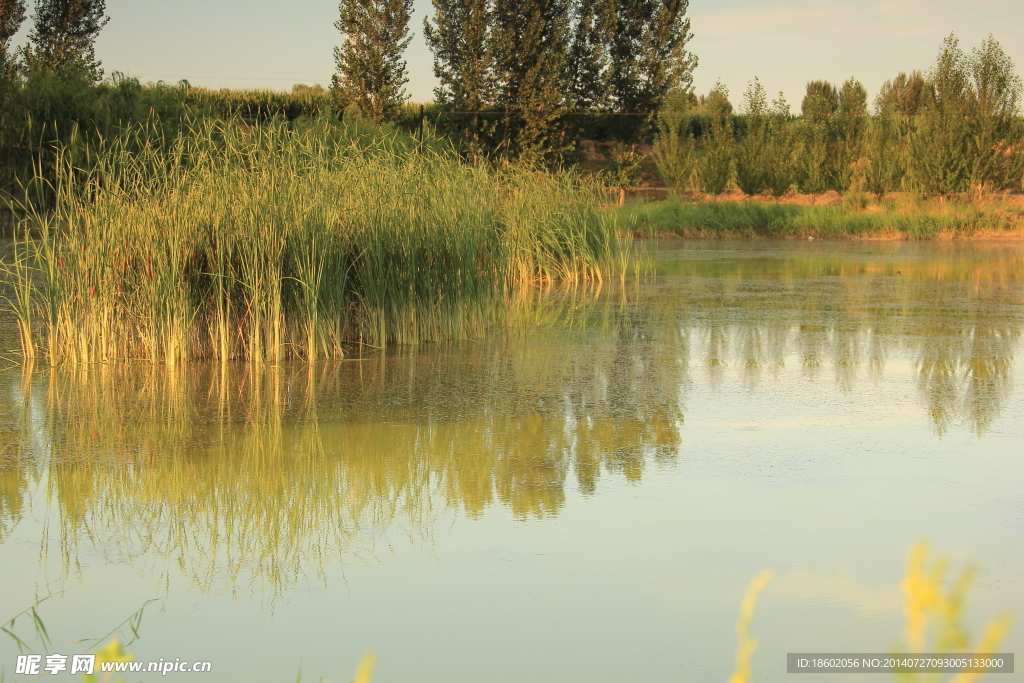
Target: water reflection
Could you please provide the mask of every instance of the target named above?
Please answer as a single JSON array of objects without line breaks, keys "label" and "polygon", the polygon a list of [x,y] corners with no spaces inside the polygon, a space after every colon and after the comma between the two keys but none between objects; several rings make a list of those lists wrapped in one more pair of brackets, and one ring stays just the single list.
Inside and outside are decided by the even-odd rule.
[{"label": "water reflection", "polygon": [[675,274],[604,292],[533,292],[521,302],[522,332],[485,342],[403,349],[311,367],[293,365],[252,372],[244,366],[202,366],[176,370],[123,366],[3,374],[0,412],[0,542],[24,516],[33,482],[42,482],[59,518],[57,543],[67,572],[87,547],[156,574],[180,570],[203,590],[240,590],[260,584],[275,592],[322,572],[327,562],[372,550],[375,540],[394,532],[427,544],[442,517],[457,509],[473,517],[499,505],[520,519],[558,515],[570,486],[591,495],[605,475],[639,481],[650,466],[670,462],[684,451],[685,410],[695,383],[744,382],[754,403],[770,401],[773,381],[793,367],[813,378],[830,372],[837,392],[858,392],[858,378],[880,379],[894,363],[912,368],[915,379],[895,401],[920,399],[940,435],[960,422],[980,437],[990,428],[1008,398],[1022,322],[1019,256],[982,263],[852,263],[850,259],[780,259],[712,258],[661,262],[660,269]]},{"label": "water reflection", "polygon": [[[676,319],[680,325],[703,333],[705,363],[712,367],[730,364],[745,368],[748,381],[759,380],[766,371],[777,371],[792,356],[811,375],[830,365],[838,389],[848,391],[859,372],[879,378],[892,356],[911,360],[935,430],[941,435],[959,421],[980,437],[998,415],[1011,387],[1012,364],[1024,321],[1021,275],[1024,271],[1024,257],[1017,245],[973,248],[964,257],[957,245],[931,245],[925,250],[892,247],[870,254],[870,260],[848,244],[845,257],[746,258],[716,251],[708,258],[661,262],[660,271],[686,276],[688,296]],[[937,252],[949,260],[936,260]]]},{"label": "water reflection", "polygon": [[[397,530],[423,543],[445,509],[460,508],[475,517],[497,503],[519,518],[554,516],[565,503],[565,488],[573,477],[585,491],[592,491],[603,470],[638,480],[650,457],[670,457],[679,447],[678,411],[657,396],[657,386],[672,387],[669,376],[649,386],[650,364],[613,339],[583,360],[570,345],[545,356],[482,343],[455,350],[321,365],[278,367],[254,376],[245,368],[208,368],[173,373],[149,368],[101,367],[85,371],[41,373],[35,383],[10,387],[31,424],[33,410],[46,416],[45,440],[31,449],[33,462],[45,470],[47,491],[59,514],[59,546],[66,570],[74,570],[83,549],[98,548],[107,560],[130,562],[147,571],[166,572],[175,563],[202,589],[251,587],[256,581],[279,589],[320,570],[328,559],[365,551],[379,535]],[[28,482],[25,466],[4,468],[4,525],[15,523]],[[31,443],[24,435],[10,443]]]}]

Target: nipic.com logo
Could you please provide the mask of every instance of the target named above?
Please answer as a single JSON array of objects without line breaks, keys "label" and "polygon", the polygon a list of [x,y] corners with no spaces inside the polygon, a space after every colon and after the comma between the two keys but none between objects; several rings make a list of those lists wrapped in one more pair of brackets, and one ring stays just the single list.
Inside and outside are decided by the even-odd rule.
[{"label": "nipic.com logo", "polygon": [[[45,656],[37,654],[17,655],[15,674],[35,676],[46,674],[54,675],[66,672],[72,674],[94,674],[97,668],[96,655],[81,654],[75,655],[50,654]],[[163,675],[170,673],[202,673],[211,671],[212,665],[209,661],[188,662],[178,659],[172,660],[163,660],[145,662],[137,661],[100,661],[99,672],[156,673]]]},{"label": "nipic.com logo", "polygon": [[68,660],[70,659],[70,669],[69,673],[74,674],[78,673],[93,674],[95,669],[96,655],[88,655],[82,654],[69,656],[58,654],[53,654],[45,656],[45,665],[43,665],[44,656],[36,654],[17,655],[15,674],[40,675],[41,671],[54,675],[68,670]]}]

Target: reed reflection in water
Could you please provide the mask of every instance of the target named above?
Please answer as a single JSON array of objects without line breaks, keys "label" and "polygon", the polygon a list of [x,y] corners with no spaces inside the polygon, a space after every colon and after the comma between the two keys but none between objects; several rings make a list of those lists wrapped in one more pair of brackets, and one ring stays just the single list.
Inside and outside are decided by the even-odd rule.
[{"label": "reed reflection in water", "polygon": [[213,365],[174,369],[106,366],[5,374],[0,473],[0,542],[25,514],[34,482],[42,482],[59,515],[57,542],[65,571],[71,571],[85,546],[156,575],[180,570],[204,591],[265,585],[275,594],[347,556],[371,552],[376,539],[398,532],[425,544],[452,510],[475,518],[497,505],[520,519],[553,517],[565,506],[568,486],[591,495],[607,475],[638,482],[650,466],[670,466],[685,449],[685,409],[696,382],[767,387],[794,367],[812,377],[831,371],[837,392],[856,392],[858,378],[877,379],[893,364],[911,366],[916,379],[896,401],[919,401],[939,435],[961,424],[980,437],[990,428],[1010,392],[1022,325],[1019,257],[988,264],[890,262],[880,266],[839,259],[695,259],[658,265],[667,276],[600,292],[533,291],[521,301],[521,331],[478,343],[396,348],[354,361],[273,366],[254,374],[247,366]]}]

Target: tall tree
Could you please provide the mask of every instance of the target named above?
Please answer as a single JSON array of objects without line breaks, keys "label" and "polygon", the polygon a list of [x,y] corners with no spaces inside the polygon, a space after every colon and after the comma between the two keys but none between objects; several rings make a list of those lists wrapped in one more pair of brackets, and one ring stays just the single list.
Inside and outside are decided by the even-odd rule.
[{"label": "tall tree", "polygon": [[491,56],[488,49],[491,9],[489,0],[433,0],[434,21],[424,18],[424,37],[434,56],[434,72],[441,84],[435,89],[435,97],[438,104],[452,106],[451,108],[479,112],[493,96],[493,74],[491,70]]},{"label": "tall tree", "polygon": [[831,116],[839,109],[840,97],[839,92],[834,85],[827,81],[821,80],[807,82],[806,92],[801,105],[803,115],[814,118],[823,118]]},{"label": "tall tree", "polygon": [[991,35],[982,42],[980,48],[973,49],[969,62],[973,93],[974,147],[970,171],[970,182],[977,190],[1019,188],[1024,172],[1024,125],[1019,116],[1019,105],[1024,85],[1011,59],[1002,49],[999,43]]},{"label": "tall tree", "polygon": [[34,25],[29,37],[30,47],[25,56],[31,65],[50,70],[74,69],[87,73],[95,80],[102,78],[100,63],[96,60],[94,44],[99,33],[109,20],[105,13],[105,0],[36,0],[34,11]]},{"label": "tall tree", "polygon": [[1024,89],[1024,84],[1009,56],[1003,51],[1000,44],[990,34],[982,43],[980,47],[973,50],[970,62],[970,73],[979,114],[984,115],[1013,117],[1017,115],[1019,103]]},{"label": "tall tree", "polygon": [[732,114],[734,109],[732,104],[729,100],[729,92],[727,87],[719,80],[707,95],[701,95],[698,99],[698,111],[703,114],[715,116]]},{"label": "tall tree", "polygon": [[920,108],[925,87],[925,79],[921,71],[914,71],[909,74],[901,71],[895,78],[884,83],[875,101],[876,112],[880,115],[895,115],[905,117],[911,117],[916,115]]},{"label": "tall tree", "polygon": [[1022,83],[1011,60],[991,36],[969,56],[960,49],[958,39],[952,33],[944,42],[934,66],[928,73],[919,114],[915,118],[915,128],[910,147],[912,161],[909,174],[921,190],[940,193],[1019,188],[1021,174],[1024,170],[1024,128],[1017,113]]},{"label": "tall tree", "polygon": [[610,43],[609,82],[616,110],[627,113],[652,113],[658,110],[665,95],[672,89],[688,90],[692,82],[692,71],[696,65],[696,57],[685,49],[692,36],[687,16],[688,0],[617,0],[617,23]]},{"label": "tall tree", "polygon": [[863,191],[866,180],[863,164],[858,163],[864,153],[864,145],[867,123],[867,91],[859,81],[851,77],[843,85],[840,92],[838,113],[832,123],[835,145],[831,150],[833,183],[841,192],[854,191]]},{"label": "tall tree", "polygon": [[332,87],[347,103],[357,105],[362,113],[379,122],[395,120],[403,103],[408,99],[404,86],[408,82],[407,67],[403,54],[411,39],[408,29],[413,0],[340,0],[340,19],[334,24],[344,37],[343,45],[335,48],[334,53],[338,71],[332,78]]},{"label": "tall tree", "polygon": [[566,78],[572,106],[581,110],[607,107],[609,94],[608,72],[610,47],[617,23],[617,0],[577,0],[572,4],[571,35],[566,65]]},{"label": "tall tree", "polygon": [[565,58],[568,35],[568,0],[495,0],[490,41],[490,50],[494,60],[495,83],[497,94],[494,104],[504,111],[503,134],[513,152],[530,156],[558,154],[562,143],[557,132],[559,119],[565,111],[567,100],[564,78]]},{"label": "tall tree", "polygon": [[857,117],[862,117],[867,115],[867,92],[863,85],[856,78],[850,78],[844,84],[840,92],[839,103],[839,113],[843,115]]},{"label": "tall tree", "polygon": [[25,18],[25,7],[24,0],[0,0],[0,78],[4,75],[9,63],[9,49],[10,39],[16,34]]}]

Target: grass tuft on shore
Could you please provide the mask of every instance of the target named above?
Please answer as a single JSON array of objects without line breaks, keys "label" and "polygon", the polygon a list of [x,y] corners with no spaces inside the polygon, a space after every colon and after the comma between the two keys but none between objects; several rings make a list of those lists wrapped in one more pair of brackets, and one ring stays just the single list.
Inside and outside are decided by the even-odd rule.
[{"label": "grass tuft on shore", "polygon": [[643,238],[669,235],[683,237],[849,238],[882,237],[912,239],[937,239],[999,234],[1014,237],[1024,235],[1024,206],[1002,199],[976,202],[906,196],[880,199],[849,195],[840,203],[825,205],[809,205],[761,200],[757,198],[734,201],[671,199],[663,202],[640,202],[627,205],[617,212],[617,225],[620,232]]}]

